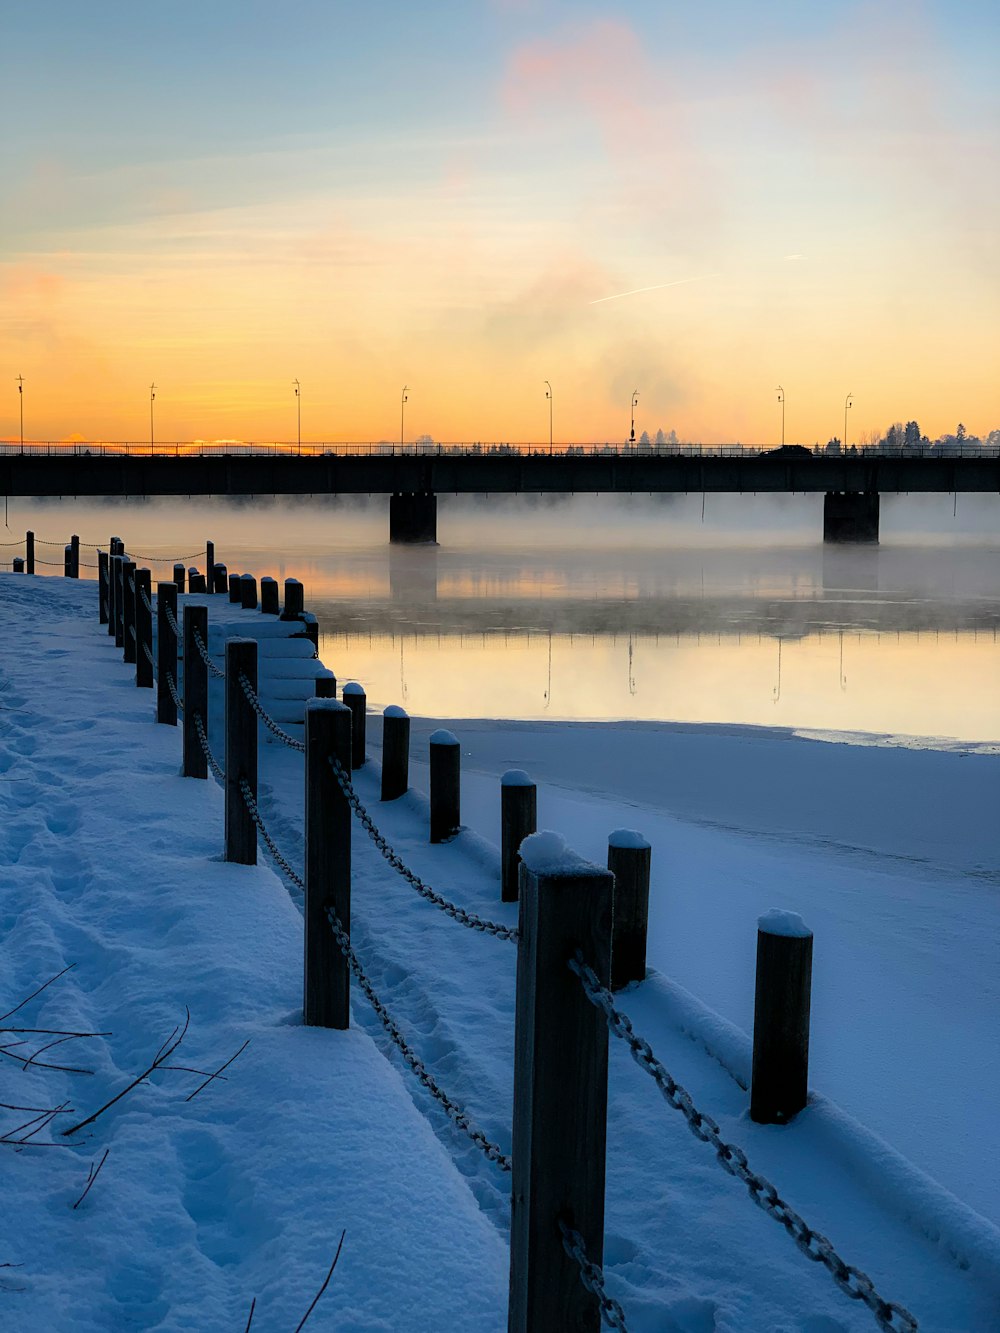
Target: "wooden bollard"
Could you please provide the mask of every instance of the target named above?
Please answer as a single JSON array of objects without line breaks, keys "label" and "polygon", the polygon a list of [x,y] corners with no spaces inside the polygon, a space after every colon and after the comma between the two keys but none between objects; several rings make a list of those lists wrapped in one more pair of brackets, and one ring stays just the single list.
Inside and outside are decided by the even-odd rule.
[{"label": "wooden bollard", "polygon": [[99,611],[99,624],[104,625],[109,624],[109,554],[101,548],[98,552],[98,589]]},{"label": "wooden bollard", "polygon": [[77,579],[79,578],[80,564],[80,541],[79,536],[75,534],[71,536],[70,544],[71,558],[71,567],[70,576]]},{"label": "wooden bollard", "polygon": [[240,678],[245,676],[255,693],[257,688],[257,640],[232,638],[225,642],[225,720],[225,861],[251,865],[257,862],[257,829],[241,788],[241,781],[246,780],[255,801],[257,794],[258,748],[258,720]]},{"label": "wooden bollard", "polygon": [[284,604],[280,618],[286,621],[299,619],[304,609],[304,589],[299,580],[292,578],[286,578],[284,584]]},{"label": "wooden bollard", "polygon": [[24,573],[24,559],[21,557],[14,557],[12,564],[12,572],[16,572]]},{"label": "wooden bollard", "polygon": [[242,599],[241,578],[240,574],[230,573],[228,576],[228,586],[229,602],[232,604],[240,604]]},{"label": "wooden bollard", "polygon": [[651,855],[651,846],[643,836],[635,831],[621,829],[610,834],[608,849],[608,868],[615,877],[613,934],[612,939],[612,990],[616,992],[632,981],[644,981],[646,973],[646,956]]},{"label": "wooden bollard", "polygon": [[64,560],[63,573],[64,577],[73,577],[72,573],[73,563],[72,547],[68,543],[64,548]]},{"label": "wooden bollard", "polygon": [[26,550],[25,554],[26,566],[26,572],[29,574],[35,574],[35,533],[30,530],[26,532]]},{"label": "wooden bollard", "polygon": [[381,795],[381,801],[395,800],[407,792],[409,785],[409,759],[410,719],[404,708],[390,704],[383,712]]},{"label": "wooden bollard", "polygon": [[120,568],[122,556],[114,550],[109,557],[109,612],[108,635],[114,638],[118,647],[119,600],[120,594]]},{"label": "wooden bollard", "polygon": [[125,663],[134,664],[136,659],[135,607],[136,595],[134,580],[136,565],[134,561],[126,559],[122,564],[123,582],[122,594],[123,642],[123,659]]},{"label": "wooden bollard", "polygon": [[206,541],[206,590],[210,595],[216,591],[214,570],[215,566],[215,551],[214,542],[210,541]]},{"label": "wooden bollard", "polygon": [[207,759],[198,737],[195,719],[200,716],[207,738],[209,725],[208,714],[208,669],[194,642],[194,634],[198,634],[206,645],[208,641],[208,612],[205,606],[184,606],[183,617],[183,776],[204,779],[208,777]]},{"label": "wooden bollard", "polygon": [[351,770],[358,769],[364,765],[366,757],[366,694],[364,689],[358,682],[349,682],[344,685],[342,692],[342,701],[350,709],[352,717],[352,733]]},{"label": "wooden bollard", "polygon": [[213,576],[214,592],[217,594],[226,594],[228,590],[228,570],[225,564],[216,562],[213,568]]},{"label": "wooden bollard", "polygon": [[254,575],[243,574],[240,581],[241,587],[241,605],[243,609],[257,609],[257,581]]},{"label": "wooden bollard", "polygon": [[280,611],[279,598],[279,591],[277,582],[272,576],[262,576],[260,583],[260,609],[263,614],[278,615]]},{"label": "wooden bollard", "polygon": [[537,786],[523,770],[513,769],[502,774],[501,784],[501,901],[514,903],[518,898],[519,870],[519,851],[522,841],[537,831]]},{"label": "wooden bollard", "polygon": [[750,1115],[755,1122],[785,1124],[806,1106],[808,1091],[808,1062],[813,935],[800,916],[792,912],[773,910],[758,919],[756,982]]},{"label": "wooden bollard", "polygon": [[185,593],[185,582],[186,570],[183,564],[178,562],[174,564],[173,571],[173,580],[180,594]]},{"label": "wooden bollard", "polygon": [[557,833],[537,833],[521,846],[519,933],[515,1020],[512,1201],[508,1333],[571,1329],[598,1333],[601,1321],[599,1299],[581,1284],[579,1267],[563,1248],[560,1220],[581,1234],[588,1259],[601,1266],[603,1258],[608,1056],[608,1030],[603,1013],[592,1005],[566,962],[579,951],[605,987],[610,979],[613,876],[570,853]]},{"label": "wooden bollard", "polygon": [[305,712],[305,768],[304,1021],[308,1025],[345,1029],[349,1028],[350,968],[333,935],[326,911],[332,908],[348,937],[350,933],[351,852],[351,809],[329,762],[330,755],[336,757],[346,772],[350,769],[352,726],[350,709],[335,700],[322,698],[307,701]]},{"label": "wooden bollard", "polygon": [[137,687],[152,688],[154,683],[152,652],[152,614],[143,600],[143,591],[151,607],[151,577],[149,568],[135,570],[135,589],[136,666],[135,681]]},{"label": "wooden bollard", "polygon": [[171,582],[158,582],[157,589],[157,722],[168,725],[177,725],[177,708],[168,683],[171,679],[179,694],[178,673],[178,647],[177,638],[170,624],[168,613],[177,624],[177,587]]},{"label": "wooden bollard", "polygon": [[439,729],[432,733],[429,740],[430,778],[430,843],[439,843],[447,840],[457,832],[460,826],[460,743],[453,733],[444,729]]},{"label": "wooden bollard", "polygon": [[190,593],[203,594],[207,592],[207,583],[205,574],[201,573],[195,565],[188,568],[188,587]]},{"label": "wooden bollard", "polygon": [[337,688],[337,682],[335,674],[331,671],[324,668],[317,674],[314,684],[315,698],[336,698]]}]

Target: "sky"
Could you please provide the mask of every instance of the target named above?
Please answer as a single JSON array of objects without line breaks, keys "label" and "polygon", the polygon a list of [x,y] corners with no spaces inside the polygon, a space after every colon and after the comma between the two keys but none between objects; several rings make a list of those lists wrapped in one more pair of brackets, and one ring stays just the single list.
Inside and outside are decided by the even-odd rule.
[{"label": "sky", "polygon": [[635,390],[635,434],[663,429],[695,442],[779,443],[784,388],[785,439],[809,444],[843,434],[845,396],[852,394],[849,440],[912,417],[933,439],[959,423],[981,436],[1000,424],[996,345],[1000,310],[1000,9],[993,0],[792,0],[602,3],[531,0],[351,4],[333,0],[178,0],[155,6],[128,0],[1,0],[0,86],[6,123],[0,150],[0,438],[32,440],[149,440],[151,384],[156,439],[295,440],[333,441],[406,439],[548,441],[574,441],[627,439]]}]

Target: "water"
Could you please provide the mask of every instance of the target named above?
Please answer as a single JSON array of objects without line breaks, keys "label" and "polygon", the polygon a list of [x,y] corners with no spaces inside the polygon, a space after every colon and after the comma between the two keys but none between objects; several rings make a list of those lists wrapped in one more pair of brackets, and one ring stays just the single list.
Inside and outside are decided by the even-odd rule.
[{"label": "water", "polygon": [[386,501],[159,501],[109,505],[11,501],[11,540],[28,526],[57,545],[39,548],[39,556],[61,562],[61,546],[72,530],[97,543],[115,532],[143,556],[162,556],[153,577],[169,577],[174,557],[202,549],[208,536],[231,570],[300,578],[321,626],[320,654],[341,680],[359,679],[375,708],[399,702],[416,716],[593,720],[622,719],[749,724],[940,737],[969,741],[1000,741],[1000,700],[994,686],[1000,664],[1000,501],[994,496],[883,497],[882,544],[877,548],[823,548],[820,537],[822,496],[700,496],[440,499],[438,548],[389,548]]}]

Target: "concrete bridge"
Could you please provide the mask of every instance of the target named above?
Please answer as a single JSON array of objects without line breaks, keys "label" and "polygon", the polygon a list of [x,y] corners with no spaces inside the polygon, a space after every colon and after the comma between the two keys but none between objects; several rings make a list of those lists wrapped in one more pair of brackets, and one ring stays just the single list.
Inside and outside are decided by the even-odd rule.
[{"label": "concrete bridge", "polygon": [[559,493],[811,492],[824,494],[824,540],[832,542],[878,542],[879,498],[882,492],[1000,492],[1000,456],[991,451],[886,453],[866,450],[846,455],[721,447],[716,451],[612,446],[572,446],[553,453],[502,446],[395,446],[339,447],[252,446],[220,447],[172,446],[156,451],[136,446],[78,445],[66,447],[7,449],[0,454],[0,487],[7,496],[115,496],[388,494],[390,542],[435,542],[438,494]]}]

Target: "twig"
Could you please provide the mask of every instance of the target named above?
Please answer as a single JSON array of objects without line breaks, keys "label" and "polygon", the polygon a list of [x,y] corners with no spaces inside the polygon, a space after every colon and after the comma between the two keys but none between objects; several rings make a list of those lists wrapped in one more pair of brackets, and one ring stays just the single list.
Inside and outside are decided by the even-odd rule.
[{"label": "twig", "polygon": [[33,1057],[25,1057],[14,1053],[13,1046],[24,1045],[24,1041],[19,1041],[0,1048],[0,1055],[4,1055],[21,1063],[22,1067],[26,1067],[31,1063],[33,1068],[78,1074],[91,1075],[95,1072],[90,1069],[52,1064],[34,1061]]},{"label": "twig", "polygon": [[223,1070],[227,1068],[240,1056],[250,1043],[248,1038],[239,1049],[222,1065],[212,1074],[206,1077],[205,1081],[188,1096],[185,1101],[190,1101],[212,1081],[221,1076]]},{"label": "twig", "polygon": [[346,1228],[342,1233],[336,1252],[327,1275],[309,1307],[296,1329],[294,1333],[299,1333],[305,1324],[327,1287],[338,1262],[346,1233]]},{"label": "twig", "polygon": [[12,1009],[6,1013],[0,1016],[0,1023],[1,1023],[25,1006],[30,1000],[34,998],[50,985],[62,977],[67,972],[76,966],[76,963],[71,963],[44,983]]},{"label": "twig", "polygon": [[[60,1113],[68,1113],[71,1109],[67,1101],[54,1108],[48,1108],[28,1121],[13,1129],[4,1132],[0,1138],[0,1142],[25,1143],[50,1123]],[[31,1132],[20,1138],[14,1137],[33,1126]]]},{"label": "twig", "polygon": [[107,1159],[110,1150],[106,1148],[100,1161],[96,1166],[92,1161],[90,1168],[87,1185],[79,1198],[72,1206],[75,1211],[83,1201],[89,1192]]},{"label": "twig", "polygon": [[254,1315],[256,1300],[256,1296],[252,1300],[248,1318],[245,1328],[244,1333],[249,1333]]},{"label": "twig", "polygon": [[150,1065],[120,1092],[91,1115],[82,1121],[62,1132],[63,1137],[70,1136],[91,1123],[118,1102],[165,1062],[181,1044],[187,1032],[190,1021],[190,1011],[185,1007],[185,1020],[181,1028],[175,1027],[169,1038],[162,1045]]}]

